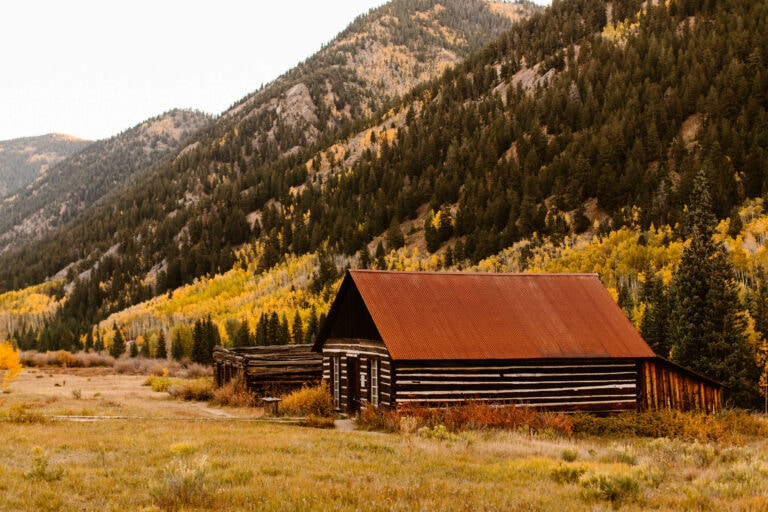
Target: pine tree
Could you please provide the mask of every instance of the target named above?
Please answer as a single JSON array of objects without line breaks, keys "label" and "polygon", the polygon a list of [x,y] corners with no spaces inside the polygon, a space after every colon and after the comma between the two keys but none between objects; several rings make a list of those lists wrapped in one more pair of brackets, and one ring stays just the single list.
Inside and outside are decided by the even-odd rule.
[{"label": "pine tree", "polygon": [[104,346],[102,338],[98,330],[96,332],[94,343],[94,351],[97,353],[101,352],[104,350]]},{"label": "pine tree", "polygon": [[185,351],[184,344],[180,330],[176,330],[173,337],[171,347],[171,355],[174,360],[181,360],[185,355]]},{"label": "pine tree", "polygon": [[158,336],[156,351],[155,356],[158,359],[167,359],[167,354],[166,339],[163,330],[161,329]]},{"label": "pine tree", "polygon": [[134,342],[130,343],[129,352],[129,357],[134,358],[138,357],[139,353],[138,345],[135,340]]},{"label": "pine tree", "polygon": [[193,333],[192,358],[193,362],[201,363],[204,358],[205,345],[203,327],[203,321],[199,319],[194,322]]},{"label": "pine tree", "polygon": [[272,311],[268,318],[267,327],[267,344],[272,345],[279,344],[278,340],[280,336],[280,320],[278,315],[276,311]]},{"label": "pine tree", "polygon": [[308,321],[307,328],[305,336],[305,343],[310,344],[314,343],[317,332],[319,328],[319,323],[315,306],[313,305],[310,311],[310,315]]},{"label": "pine tree", "polygon": [[111,356],[117,358],[125,352],[126,345],[124,337],[122,333],[116,324],[117,323],[113,323],[114,338],[110,348],[109,352]]},{"label": "pine tree", "polygon": [[670,345],[669,341],[668,306],[668,298],[661,276],[648,274],[640,292],[640,299],[645,305],[645,309],[640,326],[640,332],[656,354],[669,358]]},{"label": "pine tree", "polygon": [[283,313],[280,318],[279,328],[278,332],[277,343],[280,345],[288,345],[291,337],[287,316]]},{"label": "pine tree", "polygon": [[88,331],[86,335],[84,346],[84,350],[87,352],[93,349],[94,344],[93,333],[91,329],[88,329]]},{"label": "pine tree", "polygon": [[385,270],[387,266],[386,264],[385,253],[383,245],[380,240],[377,245],[375,250],[374,261],[374,268],[381,270]]},{"label": "pine tree", "polygon": [[369,269],[371,262],[371,256],[367,244],[364,244],[360,251],[359,264],[359,268],[364,269]]},{"label": "pine tree", "polygon": [[671,330],[673,342],[671,356],[675,361],[725,384],[730,402],[742,406],[748,406],[755,403],[755,394],[758,372],[754,350],[749,344],[746,332],[746,322],[740,301],[733,270],[728,260],[724,246],[715,242],[712,237],[717,222],[712,210],[706,175],[700,171],[695,177],[688,216],[690,232],[689,244],[683,251],[680,264],[673,277],[671,294],[672,298]]},{"label": "pine tree", "polygon": [[405,245],[405,239],[401,229],[399,219],[394,216],[387,231],[386,237],[387,239],[387,250],[392,251],[400,248]]},{"label": "pine tree", "polygon": [[267,333],[268,329],[267,325],[268,323],[268,319],[266,313],[262,312],[256,327],[255,338],[255,342],[256,346],[264,346],[268,345]]},{"label": "pine tree", "polygon": [[235,342],[235,346],[253,346],[253,339],[247,319],[243,319],[237,331]]},{"label": "pine tree", "polygon": [[203,349],[199,362],[202,364],[212,364],[213,360],[213,351],[216,346],[221,345],[220,333],[216,324],[209,315],[203,325]]},{"label": "pine tree", "polygon": [[301,318],[298,310],[296,310],[294,316],[291,334],[291,344],[302,344],[304,341],[304,332]]}]

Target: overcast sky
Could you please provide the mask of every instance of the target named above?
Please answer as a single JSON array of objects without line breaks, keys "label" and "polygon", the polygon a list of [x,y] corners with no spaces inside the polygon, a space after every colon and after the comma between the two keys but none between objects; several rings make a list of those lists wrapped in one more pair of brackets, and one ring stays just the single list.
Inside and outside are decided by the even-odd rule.
[{"label": "overcast sky", "polygon": [[108,138],[143,121],[173,108],[193,108],[217,115],[262,84],[272,80],[312,54],[346,27],[355,17],[387,2],[383,0],[263,0],[202,2],[170,0],[3,0],[0,4],[0,141],[55,132],[94,140]]}]

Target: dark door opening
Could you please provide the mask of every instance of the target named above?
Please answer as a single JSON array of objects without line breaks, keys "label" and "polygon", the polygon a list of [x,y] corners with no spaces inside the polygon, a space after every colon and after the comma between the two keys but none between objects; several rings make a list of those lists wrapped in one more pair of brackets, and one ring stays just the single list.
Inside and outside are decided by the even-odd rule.
[{"label": "dark door opening", "polygon": [[356,414],[360,409],[360,363],[358,358],[347,358],[347,381],[348,412],[351,414]]}]

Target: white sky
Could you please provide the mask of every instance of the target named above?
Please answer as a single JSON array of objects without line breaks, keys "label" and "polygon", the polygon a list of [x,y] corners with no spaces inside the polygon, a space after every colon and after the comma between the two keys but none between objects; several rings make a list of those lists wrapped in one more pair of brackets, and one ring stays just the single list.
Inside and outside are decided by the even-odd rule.
[{"label": "white sky", "polygon": [[0,141],[55,132],[94,140],[107,138],[172,108],[194,108],[216,115],[311,55],[345,28],[356,16],[382,4],[386,0],[220,0],[205,2],[170,0],[3,0],[0,4]]}]

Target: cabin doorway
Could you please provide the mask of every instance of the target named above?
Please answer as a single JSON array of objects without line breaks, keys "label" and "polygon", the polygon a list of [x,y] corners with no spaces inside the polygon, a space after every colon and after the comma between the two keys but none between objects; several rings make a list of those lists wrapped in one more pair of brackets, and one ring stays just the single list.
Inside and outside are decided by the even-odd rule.
[{"label": "cabin doorway", "polygon": [[355,414],[359,412],[361,404],[360,403],[360,363],[358,358],[347,357],[347,380],[348,412],[351,414]]}]

